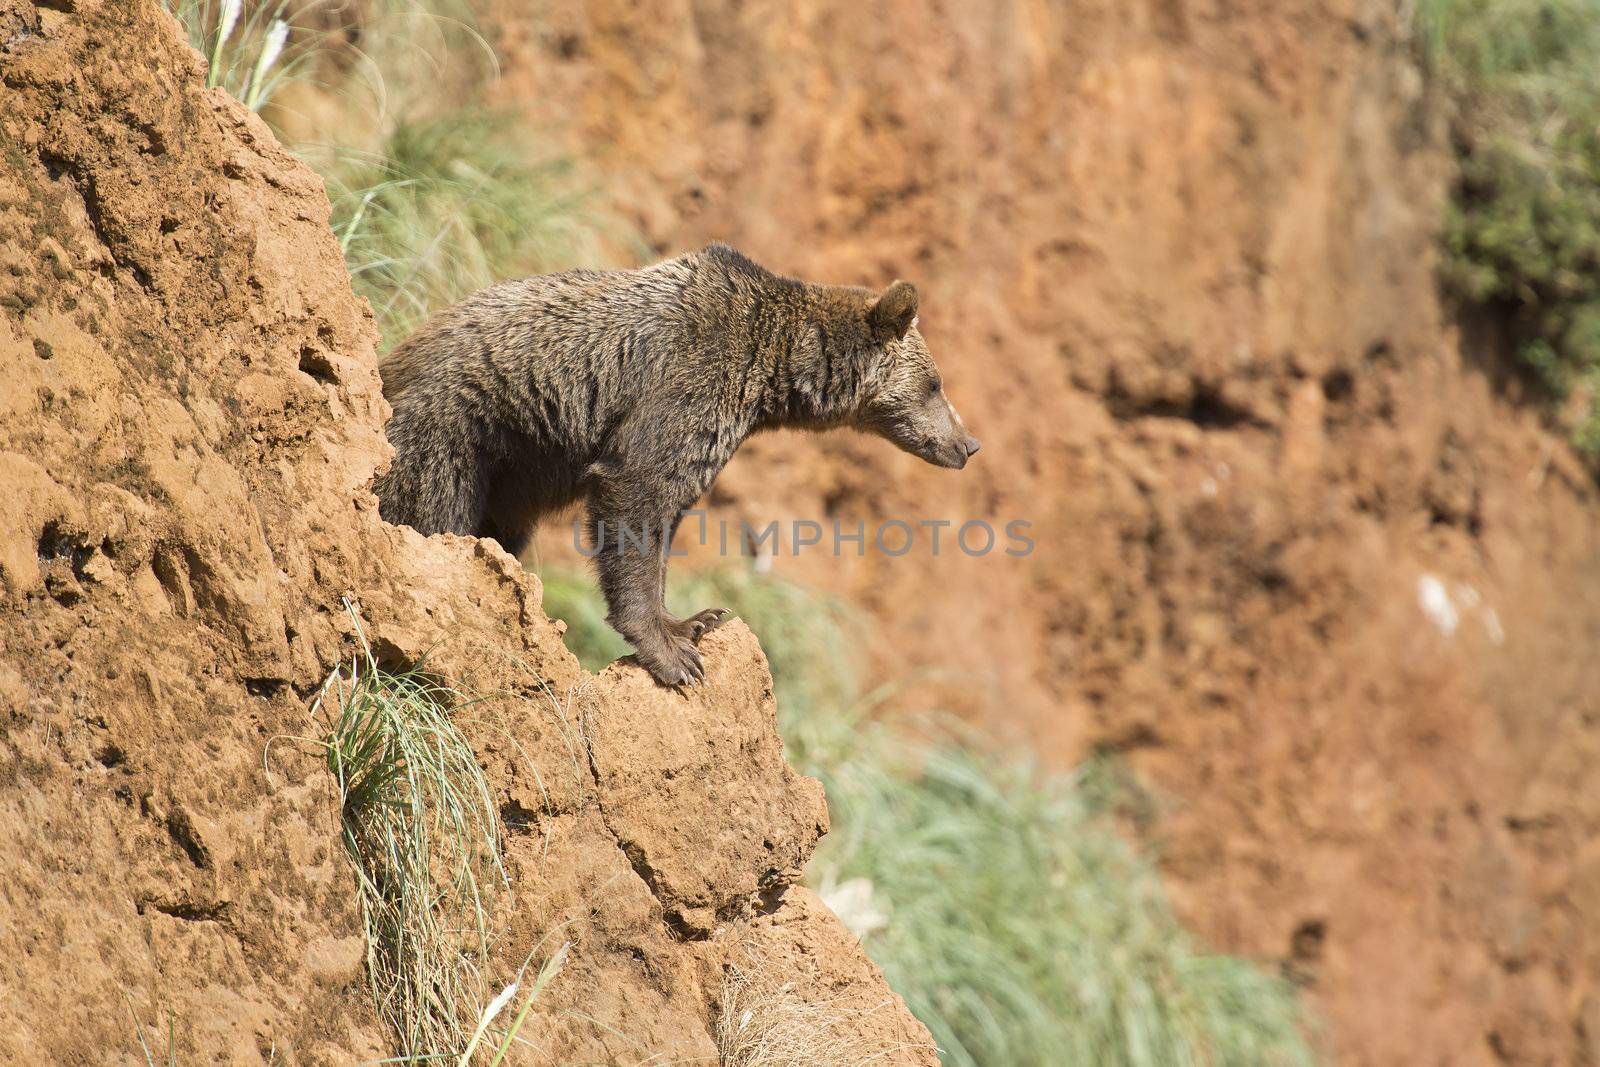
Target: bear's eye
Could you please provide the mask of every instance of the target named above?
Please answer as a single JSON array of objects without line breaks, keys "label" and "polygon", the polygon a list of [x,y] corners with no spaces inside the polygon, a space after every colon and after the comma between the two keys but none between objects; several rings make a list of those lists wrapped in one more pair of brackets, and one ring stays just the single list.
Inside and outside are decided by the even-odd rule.
[{"label": "bear's eye", "polygon": [[938,379],[934,379],[930,381],[929,390],[929,396],[936,395],[942,390],[942,382]]}]

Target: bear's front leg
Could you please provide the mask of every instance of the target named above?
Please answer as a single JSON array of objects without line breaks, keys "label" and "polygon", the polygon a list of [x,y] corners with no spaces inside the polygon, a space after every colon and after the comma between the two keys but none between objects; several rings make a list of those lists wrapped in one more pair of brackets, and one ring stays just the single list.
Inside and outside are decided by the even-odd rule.
[{"label": "bear's front leg", "polygon": [[697,645],[704,634],[715,628],[728,613],[728,609],[719,607],[705,609],[681,621],[666,610],[664,599],[667,566],[671,553],[671,546],[684,517],[681,510],[672,521],[665,549],[660,556],[661,573],[659,583],[663,596],[661,609],[665,625],[669,631]]},{"label": "bear's front leg", "polygon": [[713,609],[682,621],[672,618],[663,607],[665,558],[672,527],[667,517],[652,518],[641,502],[619,491],[605,486],[590,495],[590,529],[602,590],[608,605],[608,622],[635,647],[638,659],[662,685],[680,686],[704,680],[704,668],[696,646],[702,635],[720,619],[721,609]]}]

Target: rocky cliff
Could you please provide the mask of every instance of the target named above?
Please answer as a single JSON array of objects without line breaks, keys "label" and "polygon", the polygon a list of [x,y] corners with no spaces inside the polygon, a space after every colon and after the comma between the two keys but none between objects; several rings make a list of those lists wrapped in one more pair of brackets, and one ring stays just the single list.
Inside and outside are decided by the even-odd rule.
[{"label": "rocky cliff", "polygon": [[141,1062],[140,1030],[164,1063],[169,1029],[177,1062],[348,1063],[390,1055],[392,1040],[372,1013],[352,874],[340,844],[340,803],[317,739],[328,727],[307,710],[325,677],[357,648],[343,599],[358,605],[378,661],[396,667],[424,656],[432,673],[488,700],[499,728],[472,733],[502,817],[510,892],[487,968],[498,981],[570,941],[570,956],[524,1030],[535,1063],[710,1059],[727,970],[756,960],[803,999],[830,1004],[885,1062],[932,1063],[926,1037],[838,921],[794,880],[828,822],[820,788],[783,762],[765,660],[750,633],[738,625],[712,636],[708,685],[685,696],[661,690],[631,664],[585,676],[540,610],[539,583],[491,543],[421,536],[380,523],[368,483],[388,459],[370,313],[351,293],[319,180],[276,144],[264,125],[221,92],[202,89],[202,66],[155,0],[0,0],[0,307],[0,873],[0,1060],[21,1063]]}]

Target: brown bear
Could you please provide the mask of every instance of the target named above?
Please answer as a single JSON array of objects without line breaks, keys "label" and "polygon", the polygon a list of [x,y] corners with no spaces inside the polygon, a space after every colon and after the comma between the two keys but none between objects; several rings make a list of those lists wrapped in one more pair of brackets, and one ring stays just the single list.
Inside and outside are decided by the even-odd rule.
[{"label": "brown bear", "polygon": [[436,316],[380,363],[384,392],[394,411],[386,431],[396,456],[375,486],[384,519],[428,534],[446,532],[492,537],[515,555],[527,545],[539,517],[583,498],[609,621],[637,650],[639,660],[664,685],[681,685],[704,678],[697,643],[725,612],[716,607],[679,621],[663,607],[667,549],[682,513],[702,495],[744,440],[761,429],[852,427],[874,433],[935,465],[960,469],[980,448],[945,395],[942,380],[916,327],[918,293],[901,280],[879,293],[860,287],[816,285],[778,276],[726,246],[713,245],[641,270],[570,272],[511,281],[482,290]]}]

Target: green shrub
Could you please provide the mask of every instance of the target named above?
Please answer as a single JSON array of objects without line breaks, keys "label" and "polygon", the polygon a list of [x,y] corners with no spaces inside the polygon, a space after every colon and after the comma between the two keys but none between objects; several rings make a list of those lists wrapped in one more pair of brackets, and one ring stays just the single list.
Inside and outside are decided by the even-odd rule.
[{"label": "green shrub", "polygon": [[[851,649],[860,624],[829,599],[740,568],[686,575],[673,588],[673,608],[727,605],[757,632],[771,663],[789,759],[827,787],[833,829],[809,867],[810,877],[933,1034],[951,1067],[1055,1065],[1272,1065],[1312,1063],[1290,985],[1243,960],[1202,952],[1173,917],[1150,861],[1121,838],[1110,807],[1116,793],[1097,766],[1071,776],[1041,774],[1021,760],[994,753],[978,738],[926,716],[895,723],[877,722],[857,687]],[[626,649],[606,625],[591,577],[568,568],[550,567],[544,576],[547,613],[568,621],[567,643],[593,668]]]},{"label": "green shrub", "polygon": [[1422,0],[1417,9],[1418,29],[1430,67],[1455,102],[1454,138],[1459,158],[1459,179],[1444,222],[1442,273],[1447,285],[1460,299],[1504,313],[1522,362],[1558,399],[1578,394],[1571,429],[1580,448],[1600,453],[1600,169],[1600,0]]}]

